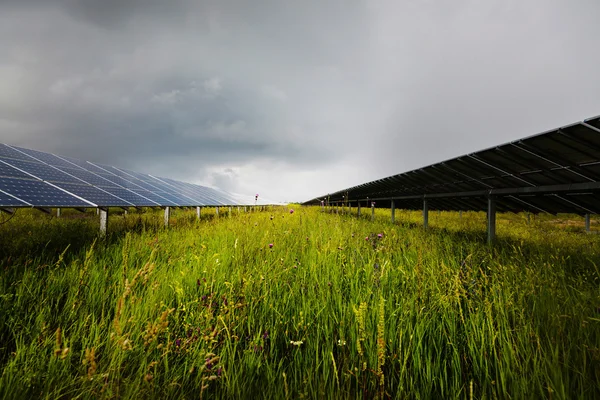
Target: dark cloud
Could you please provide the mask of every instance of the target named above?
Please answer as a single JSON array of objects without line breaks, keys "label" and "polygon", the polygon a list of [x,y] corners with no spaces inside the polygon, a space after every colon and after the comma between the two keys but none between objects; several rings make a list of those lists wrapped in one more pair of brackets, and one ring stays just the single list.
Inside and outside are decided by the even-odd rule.
[{"label": "dark cloud", "polygon": [[269,1],[50,0],[30,1],[8,0],[0,4],[0,128],[4,142],[207,184],[242,193],[260,193],[277,200],[301,200],[531,134],[600,113],[597,45],[600,27],[595,20],[600,4],[593,0],[574,3],[560,0],[496,1],[351,1],[329,0],[317,3]]}]

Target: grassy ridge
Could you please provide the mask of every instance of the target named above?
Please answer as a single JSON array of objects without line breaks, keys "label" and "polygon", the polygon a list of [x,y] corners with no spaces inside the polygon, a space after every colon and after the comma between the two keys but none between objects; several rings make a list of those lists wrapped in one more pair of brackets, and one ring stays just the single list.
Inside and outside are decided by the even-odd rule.
[{"label": "grassy ridge", "polygon": [[198,224],[192,212],[176,211],[171,229],[164,230],[160,213],[112,217],[112,236],[95,242],[96,220],[40,219],[38,214],[24,213],[0,227],[2,261],[0,283],[0,398],[56,397],[109,398],[365,398],[591,398],[600,396],[600,305],[599,236],[571,233],[539,218],[528,227],[521,216],[499,216],[498,242],[493,248],[485,245],[484,214],[431,213],[429,232],[413,227],[420,222],[419,213],[398,211],[395,226],[387,221],[389,211],[377,210],[377,219],[324,213],[318,208],[297,208],[293,214],[280,208],[265,212],[216,217],[207,211]]}]

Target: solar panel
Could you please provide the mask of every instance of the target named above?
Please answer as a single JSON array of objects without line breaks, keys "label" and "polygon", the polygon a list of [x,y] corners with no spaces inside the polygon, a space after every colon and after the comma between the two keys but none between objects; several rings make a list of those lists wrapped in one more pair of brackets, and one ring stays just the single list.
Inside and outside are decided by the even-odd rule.
[{"label": "solar panel", "polygon": [[498,208],[513,211],[527,210],[532,211],[591,213],[600,213],[600,199],[597,195],[600,189],[600,117],[595,117],[587,120],[501,145],[407,172],[365,183],[310,200],[307,204],[319,204],[322,199],[330,202],[378,200],[378,205],[388,205],[392,199],[401,207],[419,209],[423,207],[423,199],[427,199],[431,207],[457,210],[466,209],[485,210],[487,206],[487,197],[492,196],[498,201]]},{"label": "solar panel", "polygon": [[0,177],[22,178],[29,179],[31,178],[31,176],[11,166],[3,161],[4,160],[9,160],[11,159],[0,158]]},{"label": "solar panel", "polygon": [[64,173],[57,169],[49,165],[33,161],[15,160],[3,159],[3,161],[8,164],[32,175],[42,180],[54,182],[82,183],[82,181],[74,177]]},{"label": "solar panel", "polygon": [[[0,178],[0,190],[18,198],[36,207],[95,207],[96,204],[83,200],[61,190],[47,183],[38,180],[34,180],[11,178]],[[0,205],[5,206],[5,204]]]},{"label": "solar panel", "polygon": [[29,204],[22,201],[11,196],[4,192],[0,191],[0,204],[4,207],[19,207],[28,206]]},{"label": "solar panel", "polygon": [[182,204],[172,200],[168,198],[168,195],[164,196],[160,193],[155,193],[142,189],[129,189],[137,194],[155,202],[156,203],[162,206],[184,206],[190,204]]},{"label": "solar panel", "polygon": [[15,146],[11,146],[11,147],[32,157],[43,162],[53,166],[61,166],[68,167],[72,166],[71,164],[62,159],[55,155],[34,150],[30,149],[23,148]]},{"label": "solar panel", "polygon": [[10,158],[13,159],[28,160],[32,160],[32,158],[8,146],[4,144],[0,144],[0,157]]},{"label": "solar panel", "polygon": [[99,188],[84,184],[58,183],[56,185],[63,189],[67,190],[67,191],[94,203],[106,207],[130,207],[135,205],[133,203],[126,201]]},{"label": "solar panel", "polygon": [[165,178],[158,178],[137,172],[19,147],[0,144],[0,207],[17,207],[21,206],[46,207],[119,207],[192,206],[238,204],[239,198],[213,189]]},{"label": "solar panel", "polygon": [[136,206],[143,207],[152,207],[161,206],[161,204],[153,201],[149,199],[143,197],[133,192],[123,188],[117,187],[103,187],[102,189],[109,193],[122,199]]}]

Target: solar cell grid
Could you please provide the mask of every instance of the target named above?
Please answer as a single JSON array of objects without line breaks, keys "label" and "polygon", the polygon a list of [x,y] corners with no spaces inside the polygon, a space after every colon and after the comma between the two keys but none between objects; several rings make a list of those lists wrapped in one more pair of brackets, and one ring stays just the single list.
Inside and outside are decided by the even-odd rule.
[{"label": "solar cell grid", "polygon": [[19,160],[4,161],[5,162],[42,180],[53,182],[59,182],[82,183],[80,180],[61,171],[49,165],[38,162],[34,162]]},{"label": "solar cell grid", "polygon": [[141,189],[135,190],[137,189],[130,189],[135,193],[148,199],[153,201],[158,204],[162,206],[184,206],[184,205],[171,200],[166,197],[161,196],[159,193],[155,193],[145,190]]},{"label": "solar cell grid", "polygon": [[130,203],[136,206],[145,207],[160,206],[160,204],[152,201],[141,196],[133,192],[123,188],[115,187],[107,187],[102,189]]},{"label": "solar cell grid", "polygon": [[38,151],[15,146],[10,146],[22,152],[35,158],[36,159],[53,166],[64,166],[68,167],[72,165],[69,163],[63,160],[55,155],[48,153]]},{"label": "solar cell grid", "polygon": [[107,180],[102,177],[85,170],[78,168],[70,168],[56,167],[63,171],[69,174],[74,176],[89,184],[101,187],[106,187],[115,186],[114,183]]},{"label": "solar cell grid", "polygon": [[25,179],[33,179],[31,176],[15,168],[4,162],[4,160],[11,161],[10,159],[0,158],[0,177],[22,178]]},{"label": "solar cell grid", "polygon": [[58,183],[57,186],[96,204],[97,205],[107,207],[109,206],[114,207],[124,207],[133,206],[133,204],[93,186],[80,184]]},{"label": "solar cell grid", "polygon": [[4,207],[19,207],[28,206],[28,204],[5,193],[1,191],[0,192],[0,205]]},{"label": "solar cell grid", "polygon": [[4,157],[14,159],[28,160],[32,160],[32,158],[8,146],[4,144],[0,144],[0,157]]},{"label": "solar cell grid", "polygon": [[10,178],[0,178],[0,190],[16,197],[34,206],[41,207],[85,207],[96,206],[93,203],[84,201],[44,182],[37,180],[30,180]]}]

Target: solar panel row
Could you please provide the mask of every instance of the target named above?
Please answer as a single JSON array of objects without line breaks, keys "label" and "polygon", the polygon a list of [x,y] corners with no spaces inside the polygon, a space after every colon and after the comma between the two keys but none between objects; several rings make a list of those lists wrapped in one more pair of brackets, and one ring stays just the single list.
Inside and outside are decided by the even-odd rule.
[{"label": "solar panel row", "polygon": [[307,202],[309,204],[317,204],[327,199],[330,203],[363,200],[378,200],[377,205],[388,205],[393,199],[399,207],[410,209],[422,209],[423,199],[427,199],[430,208],[453,210],[486,210],[488,206],[487,198],[492,195],[497,201],[498,211],[566,212],[581,213],[600,213],[600,198],[596,195],[600,190],[600,117],[594,117],[584,121],[518,140],[411,171],[351,187]]},{"label": "solar panel row", "polygon": [[210,188],[165,178],[160,178],[149,175],[94,163],[4,144],[0,144],[0,207],[102,207],[209,206],[253,204],[249,202],[240,203],[238,199]]}]

